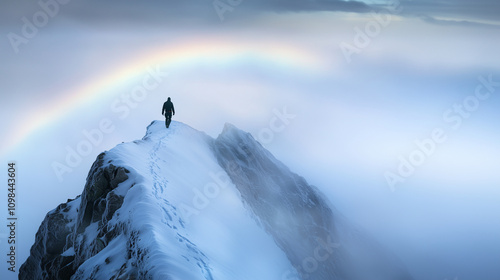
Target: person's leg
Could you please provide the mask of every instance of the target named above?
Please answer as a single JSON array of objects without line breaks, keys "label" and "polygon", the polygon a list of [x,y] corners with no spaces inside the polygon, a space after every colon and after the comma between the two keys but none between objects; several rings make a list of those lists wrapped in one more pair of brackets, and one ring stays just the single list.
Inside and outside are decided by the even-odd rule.
[{"label": "person's leg", "polygon": [[167,115],[166,120],[166,127],[168,128],[170,124],[171,120],[172,114],[170,111]]}]

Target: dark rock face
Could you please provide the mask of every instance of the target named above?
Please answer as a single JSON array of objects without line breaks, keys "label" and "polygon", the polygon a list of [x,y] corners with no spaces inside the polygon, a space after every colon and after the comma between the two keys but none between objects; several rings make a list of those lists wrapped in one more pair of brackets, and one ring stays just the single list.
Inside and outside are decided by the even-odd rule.
[{"label": "dark rock face", "polygon": [[[118,184],[126,180],[128,171],[122,167],[116,167],[111,164],[107,168],[102,168],[104,154],[100,154],[93,165],[89,173],[82,197],[77,223],[77,233],[81,233],[89,224],[100,220],[106,210],[111,210],[106,208],[107,204],[107,200],[106,199],[110,192],[118,186]],[[116,209],[116,199],[114,199],[114,212],[111,208],[113,214]]]},{"label": "dark rock face", "polygon": [[[112,217],[116,210],[121,207],[124,197],[116,195],[113,191],[121,182],[123,182],[129,178],[126,174],[130,172],[122,167],[116,167],[112,164],[102,169],[104,154],[101,154],[93,165],[89,174],[87,180],[82,196],[77,219],[74,231],[71,236],[72,241],[75,252],[75,259],[72,266],[76,268],[81,265],[84,261],[96,254],[104,248],[115,235],[114,233],[109,234],[107,223]],[[89,225],[96,222],[98,223],[98,234],[96,239],[92,241],[89,248],[87,244],[86,236],[82,234]]]},{"label": "dark rock face", "polygon": [[19,274],[19,279],[67,279],[58,277],[60,273],[59,268],[63,266],[68,262],[68,258],[61,256],[64,250],[66,243],[66,238],[72,230],[66,226],[72,221],[67,219],[62,213],[67,212],[71,206],[67,205],[72,201],[60,205],[53,211],[47,214],[36,235],[36,240],[30,251],[30,256],[25,263],[21,266]]},{"label": "dark rock face", "polygon": [[[107,223],[121,206],[124,198],[113,191],[119,184],[127,180],[129,171],[122,167],[116,167],[111,164],[104,167],[105,154],[101,153],[96,159],[88,175],[84,191],[81,196],[60,205],[54,210],[48,213],[42,223],[36,235],[35,242],[30,251],[30,255],[27,260],[20,268],[19,279],[70,279],[85,260],[96,254],[106,246],[117,234],[116,229],[108,230]],[[90,249],[84,231],[89,225],[98,222],[98,236],[90,242]],[[68,214],[77,211],[77,215]]]}]

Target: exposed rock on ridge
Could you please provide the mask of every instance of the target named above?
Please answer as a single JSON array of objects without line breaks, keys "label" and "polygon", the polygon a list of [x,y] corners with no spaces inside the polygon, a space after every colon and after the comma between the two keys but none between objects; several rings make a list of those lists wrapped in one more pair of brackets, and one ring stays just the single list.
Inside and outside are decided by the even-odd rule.
[{"label": "exposed rock on ridge", "polygon": [[[20,268],[19,279],[69,279],[83,262],[103,249],[117,234],[116,229],[110,230],[107,223],[123,202],[123,197],[114,193],[113,190],[121,183],[127,180],[129,171],[122,167],[117,167],[109,163],[105,165],[103,161],[105,153],[100,153],[89,172],[84,190],[81,196],[62,204],[47,214],[36,235],[35,242],[30,251],[30,255],[27,260]],[[85,230],[92,223],[96,223],[100,233],[92,241],[84,234]],[[75,216],[66,214],[73,211],[78,211],[77,220],[70,218]]]}]

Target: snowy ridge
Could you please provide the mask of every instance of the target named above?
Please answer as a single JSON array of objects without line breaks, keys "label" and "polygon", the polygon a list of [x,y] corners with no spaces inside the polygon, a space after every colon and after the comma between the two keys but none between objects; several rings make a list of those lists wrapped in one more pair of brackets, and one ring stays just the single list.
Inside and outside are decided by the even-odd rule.
[{"label": "snowy ridge", "polygon": [[373,242],[352,228],[316,189],[277,160],[248,134],[228,124],[218,138],[214,139],[182,123],[173,122],[167,131],[162,121],[154,121],[148,127],[146,134],[142,140],[121,144],[99,156],[90,170],[83,194],[48,213],[39,230],[29,258],[21,267],[20,279],[211,279],[224,280],[265,279],[406,280],[412,279],[398,264]]}]

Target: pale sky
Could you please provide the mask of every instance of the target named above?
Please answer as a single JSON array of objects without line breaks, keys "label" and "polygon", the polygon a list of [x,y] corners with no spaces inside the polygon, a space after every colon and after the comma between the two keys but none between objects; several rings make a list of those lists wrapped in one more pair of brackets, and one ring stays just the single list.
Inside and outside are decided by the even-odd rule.
[{"label": "pale sky", "polygon": [[[18,166],[19,267],[28,255],[39,225],[48,211],[82,192],[88,170],[98,154],[120,143],[142,138],[149,122],[161,119],[161,106],[168,96],[172,97],[177,113],[174,118],[216,138],[227,121],[250,133],[295,172],[324,191],[335,207],[394,252],[418,279],[500,279],[500,270],[495,262],[500,258],[500,176],[498,170],[500,159],[498,120],[500,116],[500,2],[491,0],[429,1],[282,1],[107,1],[5,1],[0,4],[1,54],[0,83],[3,129],[0,145],[2,162],[16,161]],[[432,138],[437,128],[443,138],[404,180],[391,188],[384,177],[389,172],[397,176],[403,160],[417,160],[423,152],[418,144]],[[283,129],[272,129],[275,117],[289,114]],[[103,136],[89,146],[84,145],[98,128]],[[71,151],[89,148],[69,165]],[[4,187],[0,206],[4,210],[7,195]],[[65,173],[54,169],[60,164],[66,166]],[[7,244],[3,238],[0,245],[3,251]]]}]

